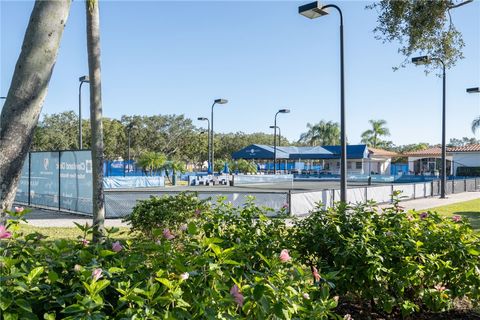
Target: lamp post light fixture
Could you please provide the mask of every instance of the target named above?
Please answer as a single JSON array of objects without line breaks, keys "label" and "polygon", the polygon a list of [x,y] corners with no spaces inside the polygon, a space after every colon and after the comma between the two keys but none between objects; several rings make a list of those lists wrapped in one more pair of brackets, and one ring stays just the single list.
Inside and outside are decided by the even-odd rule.
[{"label": "lamp post light fixture", "polygon": [[[278,146],[280,146],[281,142],[281,130],[279,126],[276,126],[276,127],[278,130]],[[271,126],[268,128],[275,129],[275,126]]]},{"label": "lamp post light fixture", "polygon": [[467,88],[466,91],[468,93],[480,93],[480,87],[475,87],[471,88]]},{"label": "lamp post light fixture", "polygon": [[343,15],[341,9],[337,6],[333,4],[323,5],[318,1],[317,1],[301,6],[298,9],[299,14],[311,19],[321,17],[328,14],[327,8],[333,8],[338,11],[340,18],[340,93],[341,133],[340,131],[341,139],[341,156],[340,179],[340,199],[343,203],[347,201],[346,195],[347,183],[346,177],[347,173],[346,131],[345,116],[345,97],[344,74],[344,57],[343,22]]},{"label": "lamp post light fixture", "polygon": [[81,91],[83,83],[89,83],[89,77],[87,76],[83,76],[79,78],[80,85],[79,86],[79,125],[78,123],[79,129],[78,144],[79,150],[82,150],[83,149],[82,142],[82,126],[81,99]]},{"label": "lamp post light fixture", "polygon": [[442,154],[441,183],[441,194],[440,198],[446,198],[446,140],[446,80],[445,63],[439,58],[431,58],[427,56],[420,56],[412,58],[412,63],[419,65],[425,65],[430,63],[434,61],[441,63],[443,71],[442,74],[443,83],[442,104],[442,150]]},{"label": "lamp post light fixture", "polygon": [[[207,121],[207,126],[208,124],[207,130],[208,148],[207,160],[208,162],[207,170],[210,174],[211,159],[210,158],[210,122],[208,118],[204,117],[198,117],[197,120],[202,121]],[[204,133],[203,131],[200,133]]]},{"label": "lamp post light fixture", "polygon": [[210,158],[211,164],[209,168],[209,173],[214,173],[214,131],[213,110],[215,105],[218,104],[227,104],[229,100],[225,99],[215,99],[211,107],[211,130],[210,135],[211,133],[210,142],[211,145],[210,149],[211,154]]},{"label": "lamp post light fixture", "polygon": [[290,109],[281,109],[276,112],[274,120],[274,158],[274,163],[273,161],[274,167],[274,174],[276,174],[276,149],[277,145],[276,140],[276,129],[278,128],[276,123],[277,121],[277,115],[280,113],[290,113]]}]

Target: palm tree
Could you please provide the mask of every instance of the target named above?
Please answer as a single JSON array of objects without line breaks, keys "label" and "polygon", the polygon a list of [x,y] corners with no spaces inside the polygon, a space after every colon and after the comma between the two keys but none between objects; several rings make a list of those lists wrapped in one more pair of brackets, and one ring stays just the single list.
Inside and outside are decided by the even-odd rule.
[{"label": "palm tree", "polygon": [[472,132],[475,133],[477,129],[480,129],[480,116],[476,118],[472,121]]},{"label": "palm tree", "polygon": [[89,73],[90,89],[90,109],[92,164],[93,210],[93,238],[94,242],[103,241],[105,231],[104,226],[105,215],[103,181],[103,170],[104,150],[103,135],[102,112],[101,85],[100,46],[100,35],[99,8],[97,0],[87,0],[86,5],[87,46]]},{"label": "palm tree", "polygon": [[388,123],[384,120],[369,120],[369,122],[372,126],[372,129],[367,130],[361,134],[362,139],[361,142],[367,144],[367,145],[375,148],[384,145],[385,141],[381,140],[380,137],[385,136],[389,136],[390,134],[389,129],[384,126]]},{"label": "palm tree", "polygon": [[164,154],[156,152],[148,151],[144,153],[143,153],[138,160],[138,165],[145,171],[149,173],[149,175],[152,175],[159,170],[164,168],[166,162],[166,158]]},{"label": "palm tree", "polygon": [[306,133],[302,133],[299,140],[300,143],[304,143],[311,146],[324,145],[335,145],[339,144],[340,136],[340,131],[339,124],[331,121],[326,122],[322,120],[318,123],[313,125],[307,122],[307,126],[308,130]]}]

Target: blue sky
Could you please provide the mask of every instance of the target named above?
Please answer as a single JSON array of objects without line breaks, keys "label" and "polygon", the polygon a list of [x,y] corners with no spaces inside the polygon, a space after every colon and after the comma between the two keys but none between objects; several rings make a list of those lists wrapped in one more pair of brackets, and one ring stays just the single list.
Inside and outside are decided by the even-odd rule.
[{"label": "blue sky", "polygon": [[[275,112],[280,108],[291,108],[291,113],[277,117],[283,135],[295,141],[306,128],[306,124],[325,120],[339,121],[339,61],[338,16],[335,12],[321,19],[309,20],[297,13],[299,2],[247,1],[180,2],[150,1],[146,2],[108,1],[100,4],[101,25],[103,110],[105,117],[119,118],[122,114],[183,114],[192,119],[210,114],[210,106],[214,98],[228,98],[229,104],[215,107],[215,132],[271,132]],[[350,143],[358,143],[362,132],[368,128],[368,119],[385,119],[392,134],[390,138],[397,145],[420,142],[439,143],[441,139],[441,79],[432,74],[425,76],[421,67],[410,66],[395,72],[391,69],[404,61],[395,44],[385,44],[375,39],[372,31],[376,24],[376,12],[363,9],[371,2],[359,1],[334,2],[343,8],[345,26],[347,135]],[[447,138],[473,137],[470,127],[471,121],[480,114],[480,94],[465,94],[466,87],[480,86],[480,0],[452,11],[453,22],[463,34],[466,45],[463,59],[452,69],[447,71]],[[78,77],[87,73],[87,63],[84,2],[74,1],[63,37],[56,65],[42,112],[49,114],[78,109]],[[1,66],[0,95],[6,95],[33,5],[31,1],[0,1]],[[88,115],[88,90],[84,90],[84,115]]]}]

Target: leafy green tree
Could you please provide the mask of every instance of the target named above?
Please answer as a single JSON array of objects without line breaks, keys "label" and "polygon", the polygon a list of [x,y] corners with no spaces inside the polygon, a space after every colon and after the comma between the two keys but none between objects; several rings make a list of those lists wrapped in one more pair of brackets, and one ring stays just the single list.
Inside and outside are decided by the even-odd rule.
[{"label": "leafy green tree", "polygon": [[473,138],[463,137],[462,139],[452,138],[450,140],[448,144],[447,143],[447,147],[455,147],[466,146],[476,144],[480,144],[480,140]]},{"label": "leafy green tree", "polygon": [[322,120],[318,123],[313,125],[309,123],[307,123],[308,132],[302,133],[298,142],[304,144],[311,146],[334,145],[340,144],[340,129],[339,124],[331,121],[326,122]]},{"label": "leafy green tree", "polygon": [[241,173],[255,173],[257,172],[257,168],[256,164],[252,161],[248,161],[244,159],[240,159],[231,163],[230,168],[232,170],[237,170]]},{"label": "leafy green tree", "polygon": [[78,148],[78,117],[74,111],[66,111],[61,113],[49,115],[45,115],[41,121],[38,124],[35,130],[31,149],[35,151],[68,150],[73,150]]},{"label": "leafy green tree", "polygon": [[398,51],[406,58],[400,66],[404,66],[409,62],[412,55],[421,52],[424,54],[442,59],[445,63],[447,67],[453,66],[458,60],[463,58],[462,49],[464,45],[461,33],[455,28],[450,10],[454,8],[465,0],[404,0],[400,1],[382,0],[366,7],[375,10],[379,13],[378,20],[378,25],[374,30],[377,39],[387,42],[398,42],[400,46]]},{"label": "leafy green tree", "polygon": [[366,144],[374,148],[382,148],[386,146],[391,146],[392,142],[390,141],[384,141],[379,137],[390,136],[390,131],[386,126],[387,122],[384,120],[369,120],[369,122],[372,126],[372,129],[367,130],[361,134],[361,138],[362,138],[361,142]]},{"label": "leafy green tree", "polygon": [[163,169],[166,163],[166,158],[164,154],[156,152],[151,151],[147,151],[142,154],[139,158],[137,162],[140,167],[145,171],[151,175],[153,175],[159,171],[159,170]]}]

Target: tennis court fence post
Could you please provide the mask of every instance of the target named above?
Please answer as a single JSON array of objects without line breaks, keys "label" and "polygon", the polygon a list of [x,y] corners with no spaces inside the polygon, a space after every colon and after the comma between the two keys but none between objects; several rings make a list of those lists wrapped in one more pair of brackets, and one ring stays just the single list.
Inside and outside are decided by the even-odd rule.
[{"label": "tennis court fence post", "polygon": [[292,211],[291,212],[292,203],[291,190],[289,190],[287,195],[288,209],[288,213],[291,217]]}]

